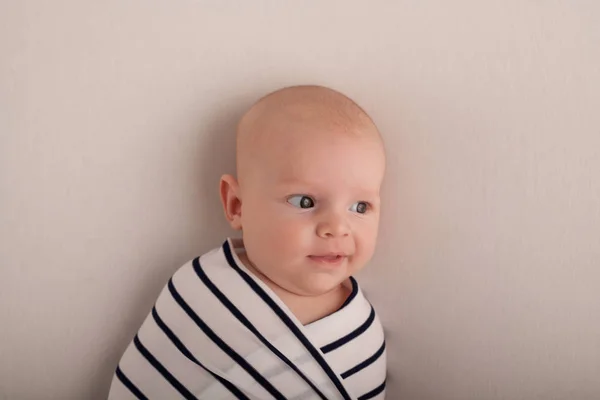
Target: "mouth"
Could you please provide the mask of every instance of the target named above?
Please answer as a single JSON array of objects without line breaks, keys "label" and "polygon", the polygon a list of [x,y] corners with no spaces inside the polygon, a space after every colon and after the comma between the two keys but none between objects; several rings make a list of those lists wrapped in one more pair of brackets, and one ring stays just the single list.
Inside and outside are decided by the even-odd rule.
[{"label": "mouth", "polygon": [[346,260],[348,256],[344,254],[325,254],[321,255],[311,255],[307,257],[313,261],[324,264],[335,265],[340,264],[345,260]]}]

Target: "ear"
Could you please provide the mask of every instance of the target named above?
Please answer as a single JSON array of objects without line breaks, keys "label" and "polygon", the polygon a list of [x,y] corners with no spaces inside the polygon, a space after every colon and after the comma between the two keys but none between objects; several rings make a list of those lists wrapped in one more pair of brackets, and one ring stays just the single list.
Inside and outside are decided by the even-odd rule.
[{"label": "ear", "polygon": [[234,230],[242,230],[241,217],[241,199],[239,195],[239,185],[236,179],[230,175],[222,175],[220,182],[220,196],[226,219]]}]

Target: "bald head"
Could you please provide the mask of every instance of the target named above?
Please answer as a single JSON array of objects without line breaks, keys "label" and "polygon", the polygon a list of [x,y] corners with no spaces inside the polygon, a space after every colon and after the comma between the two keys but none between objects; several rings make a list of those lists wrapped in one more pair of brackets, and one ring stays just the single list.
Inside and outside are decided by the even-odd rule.
[{"label": "bald head", "polygon": [[250,170],[249,165],[263,158],[269,152],[282,151],[296,140],[309,140],[316,135],[322,138],[327,135],[370,136],[381,143],[379,133],[373,121],[364,110],[348,97],[334,90],[320,86],[294,86],[278,90],[267,95],[255,103],[242,118],[238,126],[236,142],[238,178],[241,182],[245,171]]},{"label": "bald head", "polygon": [[[230,174],[222,175],[220,183],[220,195],[227,220],[234,229],[241,230],[245,249],[245,265],[278,294],[283,301],[286,296],[297,304],[304,299],[311,299],[305,306],[312,309],[325,296],[348,297],[343,282],[367,263],[374,251],[380,214],[380,190],[385,172],[385,154],[380,136],[371,118],[353,101],[339,92],[319,86],[295,86],[273,92],[255,103],[240,121],[237,132],[237,179]],[[335,268],[325,267],[315,257],[331,258],[331,252],[342,253]]]}]

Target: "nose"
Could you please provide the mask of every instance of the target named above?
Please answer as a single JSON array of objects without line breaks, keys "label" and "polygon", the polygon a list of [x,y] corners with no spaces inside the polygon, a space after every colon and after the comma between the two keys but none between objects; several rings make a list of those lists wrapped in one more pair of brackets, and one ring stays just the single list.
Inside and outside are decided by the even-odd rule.
[{"label": "nose", "polygon": [[348,236],[350,233],[350,228],[345,217],[334,213],[329,213],[318,223],[316,231],[317,235],[322,238],[332,238]]}]

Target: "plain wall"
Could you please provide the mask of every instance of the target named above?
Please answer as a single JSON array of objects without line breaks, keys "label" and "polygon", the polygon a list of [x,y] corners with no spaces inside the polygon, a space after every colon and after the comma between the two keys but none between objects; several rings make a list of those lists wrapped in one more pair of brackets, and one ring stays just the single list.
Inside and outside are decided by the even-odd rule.
[{"label": "plain wall", "polygon": [[389,357],[388,398],[414,400],[487,399],[600,399],[600,3],[589,1],[191,1],[28,1],[0,1],[0,399],[104,399],[115,365],[167,278],[184,262],[220,244],[230,232],[221,213],[217,191],[219,175],[234,169],[233,139],[236,120],[253,101],[269,91],[292,84],[312,83],[330,86],[354,98],[373,116],[384,136],[389,156],[379,245],[372,263],[359,277],[386,326]]}]

